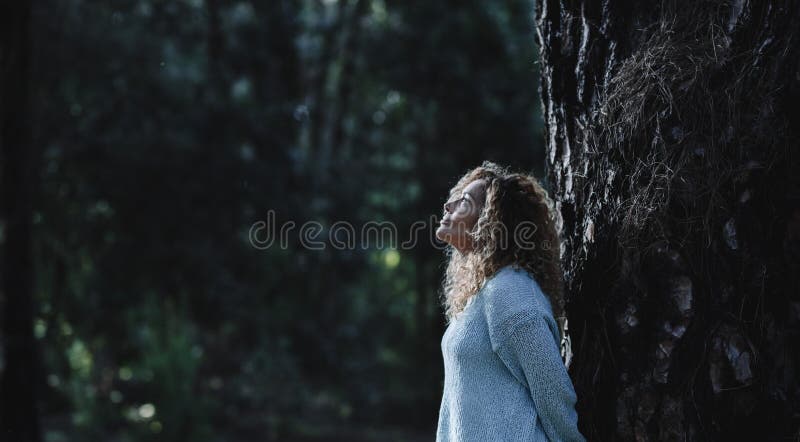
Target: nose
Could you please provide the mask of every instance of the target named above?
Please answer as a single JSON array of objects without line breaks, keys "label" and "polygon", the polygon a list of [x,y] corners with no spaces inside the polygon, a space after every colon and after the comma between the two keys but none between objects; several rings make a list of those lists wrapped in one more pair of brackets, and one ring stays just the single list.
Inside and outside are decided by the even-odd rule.
[{"label": "nose", "polygon": [[444,204],[444,208],[445,214],[450,213],[452,212],[451,207],[452,202],[447,202]]}]

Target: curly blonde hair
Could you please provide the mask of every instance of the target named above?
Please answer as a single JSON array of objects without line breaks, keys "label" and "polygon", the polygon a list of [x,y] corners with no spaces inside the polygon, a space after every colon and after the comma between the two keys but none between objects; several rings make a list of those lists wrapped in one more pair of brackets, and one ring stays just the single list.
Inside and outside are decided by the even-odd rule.
[{"label": "curly blonde hair", "polygon": [[448,201],[462,193],[464,188],[475,180],[482,179],[486,181],[485,203],[473,230],[468,233],[471,237],[473,246],[468,253],[462,254],[450,244],[446,248],[448,262],[440,294],[448,324],[464,309],[468,301],[479,291],[485,280],[506,264],[515,264],[532,275],[550,301],[554,316],[560,324],[565,317],[564,308],[564,287],[560,256],[560,241],[554,205],[546,190],[533,175],[522,173],[513,173],[493,162],[486,161],[463,175],[449,193]]}]

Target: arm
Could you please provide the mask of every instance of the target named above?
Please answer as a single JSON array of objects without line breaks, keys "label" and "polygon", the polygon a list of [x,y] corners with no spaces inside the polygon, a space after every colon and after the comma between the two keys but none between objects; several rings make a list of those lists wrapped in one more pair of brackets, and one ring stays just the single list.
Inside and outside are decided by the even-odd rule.
[{"label": "arm", "polygon": [[532,312],[522,318],[514,321],[499,335],[495,351],[514,376],[528,387],[544,430],[551,441],[586,441],[577,427],[577,413],[575,409],[577,398],[573,385],[561,357],[556,337],[558,329],[553,319],[540,312]]}]

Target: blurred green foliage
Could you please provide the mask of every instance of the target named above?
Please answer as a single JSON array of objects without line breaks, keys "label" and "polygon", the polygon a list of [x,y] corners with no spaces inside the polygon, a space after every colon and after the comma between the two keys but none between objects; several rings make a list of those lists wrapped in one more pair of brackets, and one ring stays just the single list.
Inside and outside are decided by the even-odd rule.
[{"label": "blurred green foliage", "polygon": [[487,159],[542,173],[543,160],[531,1],[325,1],[127,0],[114,2],[41,0],[34,7],[33,99],[35,144],[41,151],[35,221],[37,312],[34,327],[41,346],[43,430],[48,441],[430,440],[435,427],[443,374],[439,344],[444,323],[437,292],[444,265],[442,250],[431,243],[426,229],[413,249],[371,246],[347,250],[307,250],[293,231],[287,248],[256,249],[247,239],[250,227],[274,209],[277,223],[317,221],[327,229],[338,220],[358,227],[369,221],[391,221],[405,240],[412,224],[439,214],[448,190],[461,173]]}]

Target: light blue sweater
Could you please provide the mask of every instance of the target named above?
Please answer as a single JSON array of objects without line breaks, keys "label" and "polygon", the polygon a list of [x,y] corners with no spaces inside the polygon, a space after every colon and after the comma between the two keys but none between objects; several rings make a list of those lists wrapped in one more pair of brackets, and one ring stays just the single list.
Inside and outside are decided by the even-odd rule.
[{"label": "light blue sweater", "polygon": [[447,327],[441,342],[445,373],[444,386],[438,421],[436,442],[500,441],[585,441],[577,427],[576,394],[560,354],[560,333],[549,301],[533,277],[526,271],[511,264],[502,268],[486,281],[480,291],[470,299],[466,307]]}]

